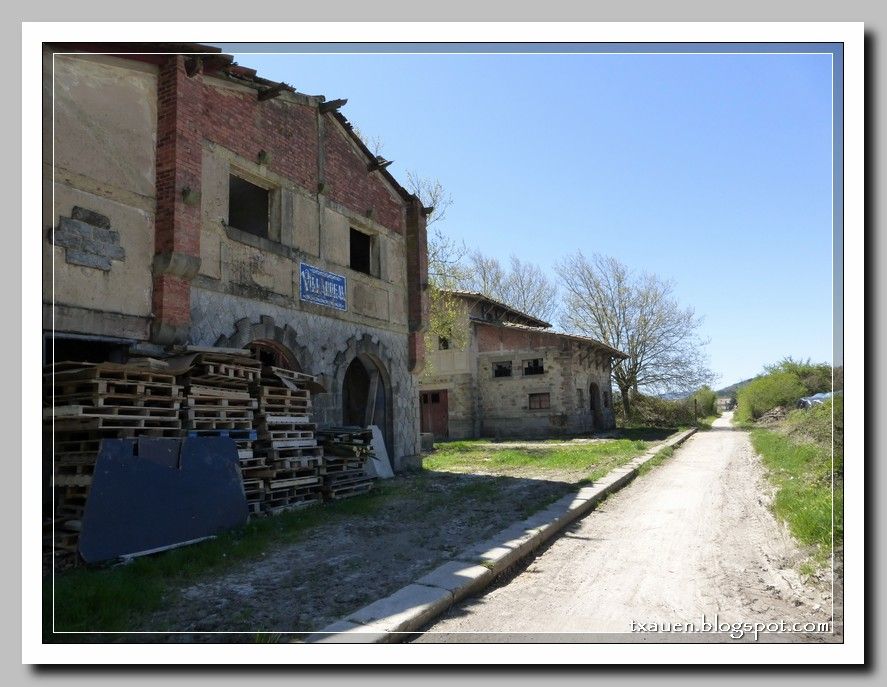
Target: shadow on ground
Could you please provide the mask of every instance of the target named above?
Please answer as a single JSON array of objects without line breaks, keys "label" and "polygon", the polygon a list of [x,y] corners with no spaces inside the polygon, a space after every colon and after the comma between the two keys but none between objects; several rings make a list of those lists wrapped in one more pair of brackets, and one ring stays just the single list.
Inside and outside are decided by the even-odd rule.
[{"label": "shadow on ground", "polygon": [[[170,566],[156,565],[166,589],[160,608],[130,616],[123,628],[90,627],[94,630],[121,630],[121,634],[96,633],[53,637],[54,641],[199,642],[289,641],[319,629],[377,599],[389,595],[476,543],[537,511],[575,488],[571,483],[553,480],[451,473],[425,470],[381,482],[373,492],[338,503],[309,509],[292,517],[326,509],[317,524],[278,538],[252,559],[218,565],[188,580],[177,576]],[[68,603],[69,599],[56,598],[56,604]],[[199,544],[188,549],[199,555]],[[96,576],[116,573],[96,570]]]}]

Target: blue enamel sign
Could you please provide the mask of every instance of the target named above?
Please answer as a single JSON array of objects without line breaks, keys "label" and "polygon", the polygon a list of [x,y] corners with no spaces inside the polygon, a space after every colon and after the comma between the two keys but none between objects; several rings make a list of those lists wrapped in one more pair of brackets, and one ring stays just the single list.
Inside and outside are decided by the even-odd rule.
[{"label": "blue enamel sign", "polygon": [[300,299],[306,301],[344,311],[347,310],[347,300],[346,277],[325,271],[304,263],[300,263]]}]

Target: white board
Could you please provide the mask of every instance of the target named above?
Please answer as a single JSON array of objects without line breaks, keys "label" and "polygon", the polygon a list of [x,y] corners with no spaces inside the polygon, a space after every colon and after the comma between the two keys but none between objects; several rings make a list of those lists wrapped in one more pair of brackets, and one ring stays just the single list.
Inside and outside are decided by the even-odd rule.
[{"label": "white board", "polygon": [[366,466],[368,474],[383,479],[393,478],[394,474],[390,462],[382,433],[378,426],[372,425],[370,428],[372,432],[372,446],[374,455],[367,462]]}]

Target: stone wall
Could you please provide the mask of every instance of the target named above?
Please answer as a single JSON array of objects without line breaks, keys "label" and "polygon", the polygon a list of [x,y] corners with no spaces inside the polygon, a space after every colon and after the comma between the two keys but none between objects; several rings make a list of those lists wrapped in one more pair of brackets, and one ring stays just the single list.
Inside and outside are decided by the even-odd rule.
[{"label": "stone wall", "polygon": [[[449,404],[449,435],[451,439],[478,437],[539,436],[587,432],[615,427],[611,388],[611,361],[607,353],[589,342],[552,332],[473,321],[470,326],[471,334],[465,350],[429,351],[428,366],[421,379],[421,390],[426,391],[447,389]],[[543,374],[524,375],[524,361],[542,358]],[[493,377],[493,364],[511,361],[512,373],[511,377]],[[530,408],[530,394],[549,394],[549,408]],[[598,418],[592,412],[590,395],[593,384],[597,386]]]},{"label": "stone wall", "polygon": [[[571,346],[566,352],[559,347],[553,347],[482,353],[478,355],[478,393],[480,401],[481,436],[522,436],[585,432],[614,427],[612,404],[608,399],[609,407],[604,408],[604,393],[610,390],[610,371],[608,366],[595,364],[594,358]],[[589,394],[592,382],[598,385],[601,421],[595,423],[592,416]],[[536,358],[542,358],[544,373],[533,375],[523,375],[524,361]],[[493,377],[493,363],[512,361],[512,377]],[[549,394],[549,408],[530,409],[530,394],[543,394]]]},{"label": "stone wall", "polygon": [[342,420],[342,389],[346,368],[359,355],[370,356],[381,369],[390,403],[393,446],[390,453],[397,469],[403,467],[409,459],[419,453],[418,385],[408,366],[408,340],[403,334],[351,323],[322,315],[194,287],[191,296],[191,344],[241,347],[258,340],[274,341],[290,351],[303,371],[319,376],[328,391],[314,397],[316,422],[323,424],[340,424]]},{"label": "stone wall", "polygon": [[[157,115],[157,68],[147,64],[101,56],[44,54],[43,175],[43,261],[44,327],[51,326],[54,305],[57,330],[83,334],[147,337],[151,309],[155,197],[154,174]],[[120,331],[120,321],[126,322],[125,333]]]}]

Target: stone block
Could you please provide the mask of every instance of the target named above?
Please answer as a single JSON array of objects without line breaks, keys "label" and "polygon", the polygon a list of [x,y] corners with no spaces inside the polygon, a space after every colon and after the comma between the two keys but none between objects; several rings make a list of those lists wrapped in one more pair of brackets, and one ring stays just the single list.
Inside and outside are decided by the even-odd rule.
[{"label": "stone block", "polygon": [[303,641],[307,643],[377,643],[383,640],[386,633],[381,631],[377,628],[343,620],[339,620],[321,630],[310,635]]},{"label": "stone block", "polygon": [[66,259],[67,263],[106,271],[110,271],[111,267],[111,263],[109,258],[91,253],[84,252],[79,250],[66,249]]},{"label": "stone block", "polygon": [[56,234],[74,236],[84,240],[90,240],[94,239],[93,226],[78,220],[66,217],[60,217]]},{"label": "stone block", "polygon": [[343,620],[353,623],[370,624],[387,632],[398,632],[415,630],[453,604],[453,596],[451,592],[444,589],[417,584],[411,584],[386,597],[375,602],[349,615]]},{"label": "stone block", "polygon": [[74,206],[71,215],[72,219],[81,221],[94,227],[106,229],[110,229],[110,219],[106,216],[95,211],[83,208],[79,206]]},{"label": "stone block", "polygon": [[453,594],[454,602],[458,601],[486,586],[494,578],[494,572],[486,567],[463,561],[455,560],[444,564],[417,580],[417,584],[441,588],[449,591]]}]

